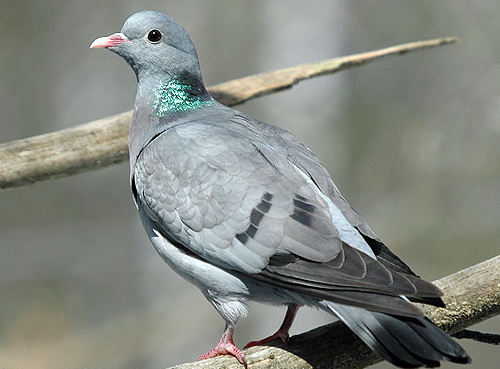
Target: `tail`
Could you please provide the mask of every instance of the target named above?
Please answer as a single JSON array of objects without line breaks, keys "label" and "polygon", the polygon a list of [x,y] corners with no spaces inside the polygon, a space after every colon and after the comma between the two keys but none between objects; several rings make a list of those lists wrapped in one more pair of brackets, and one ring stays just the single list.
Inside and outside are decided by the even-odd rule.
[{"label": "tail", "polygon": [[425,317],[404,317],[369,311],[361,308],[325,302],[327,309],[334,313],[357,335],[361,338],[367,346],[384,359],[401,368],[438,367],[443,360],[464,364],[469,363],[471,359],[464,349],[442,330]]}]

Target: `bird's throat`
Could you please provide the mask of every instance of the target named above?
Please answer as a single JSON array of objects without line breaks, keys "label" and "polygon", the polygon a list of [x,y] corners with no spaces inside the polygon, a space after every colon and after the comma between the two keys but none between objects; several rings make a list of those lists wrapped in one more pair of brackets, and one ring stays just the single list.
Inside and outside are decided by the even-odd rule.
[{"label": "bird's throat", "polygon": [[155,90],[155,98],[153,104],[153,108],[157,116],[162,117],[181,112],[185,112],[196,109],[200,107],[213,104],[213,100],[210,98],[203,85],[192,83],[188,80],[177,78],[172,78],[159,84]]}]

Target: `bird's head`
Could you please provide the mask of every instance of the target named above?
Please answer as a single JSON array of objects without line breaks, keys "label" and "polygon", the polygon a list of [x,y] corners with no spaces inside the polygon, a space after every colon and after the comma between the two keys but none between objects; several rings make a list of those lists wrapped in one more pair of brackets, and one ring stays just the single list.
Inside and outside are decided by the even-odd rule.
[{"label": "bird's head", "polygon": [[168,75],[172,76],[183,74],[187,71],[191,74],[199,74],[198,57],[192,41],[185,29],[174,19],[162,13],[154,11],[141,11],[130,16],[125,22],[120,32],[96,39],[89,48],[106,48],[124,58],[133,69],[139,80],[143,77],[154,75]]}]

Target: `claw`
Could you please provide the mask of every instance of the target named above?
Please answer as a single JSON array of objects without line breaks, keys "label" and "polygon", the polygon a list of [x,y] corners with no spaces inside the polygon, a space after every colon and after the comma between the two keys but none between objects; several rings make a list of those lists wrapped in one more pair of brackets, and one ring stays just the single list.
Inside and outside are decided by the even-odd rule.
[{"label": "claw", "polygon": [[198,357],[199,360],[205,360],[203,359],[213,358],[222,355],[230,355],[234,357],[247,369],[248,365],[244,354],[242,350],[238,349],[234,343],[233,339],[233,335],[234,329],[230,327],[227,327],[220,340],[216,346],[207,353]]},{"label": "claw", "polygon": [[256,346],[264,345],[274,341],[280,340],[281,341],[286,345],[287,344],[289,339],[289,334],[287,330],[286,332],[278,330],[277,332],[272,335],[261,340],[256,341],[252,341],[246,344],[244,348],[245,349],[250,348]]},{"label": "claw", "polygon": [[289,331],[292,324],[300,307],[299,305],[295,304],[290,304],[287,309],[283,322],[277,332],[272,335],[261,340],[256,341],[252,341],[246,344],[244,348],[248,348],[269,343],[275,341],[279,339],[285,344],[287,344],[289,339]]}]

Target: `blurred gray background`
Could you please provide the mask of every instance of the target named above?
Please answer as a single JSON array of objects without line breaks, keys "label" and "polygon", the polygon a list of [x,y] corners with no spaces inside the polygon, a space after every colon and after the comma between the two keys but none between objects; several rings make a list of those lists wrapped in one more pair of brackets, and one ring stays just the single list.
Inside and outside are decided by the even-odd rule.
[{"label": "blurred gray background", "polygon": [[[238,108],[263,120],[285,127],[306,142],[325,163],[345,196],[363,214],[385,242],[426,279],[434,280],[499,254],[500,224],[500,2],[493,0],[402,1],[398,0],[358,1],[315,0],[233,1],[200,0],[170,1],[129,0],[87,1],[54,0],[50,1],[5,0],[0,3],[0,141],[4,142],[73,126],[133,108],[135,78],[129,67],[112,52],[87,49],[95,38],[119,31],[125,18],[141,9],[163,10],[180,21],[189,31],[197,46],[205,81],[209,85],[259,72],[369,50],[415,40],[457,35],[462,40],[459,44],[389,59],[331,76],[305,82],[291,90],[247,103]],[[193,360],[213,347],[223,330],[223,321],[195,288],[174,275],[155,253],[141,227],[128,190],[128,167],[126,163],[95,172],[0,193],[0,368],[90,368],[161,368]],[[279,325],[285,310],[255,305],[249,317],[240,322],[235,338],[239,346],[272,333]],[[493,368],[498,364],[498,348],[462,341],[475,360],[471,368]],[[305,308],[293,329],[293,334],[333,320],[328,316]],[[476,327],[489,332],[500,332],[498,316]],[[382,362],[376,368],[390,368]]]}]

